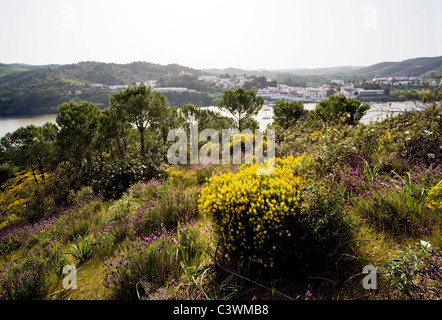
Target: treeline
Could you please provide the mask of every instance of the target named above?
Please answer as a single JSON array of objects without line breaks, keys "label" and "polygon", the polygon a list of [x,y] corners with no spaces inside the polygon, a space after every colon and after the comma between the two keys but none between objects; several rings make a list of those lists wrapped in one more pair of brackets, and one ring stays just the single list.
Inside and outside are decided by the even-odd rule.
[{"label": "treeline", "polygon": [[[235,121],[218,113],[189,104],[179,108],[169,106],[167,99],[164,95],[144,86],[138,86],[115,93],[110,100],[110,107],[101,111],[96,105],[89,102],[78,103],[71,101],[60,106],[55,124],[48,123],[40,127],[32,125],[18,129],[2,138],[0,145],[0,186],[16,172],[29,171],[35,183],[41,187],[36,195],[32,216],[40,216],[44,213],[65,203],[70,192],[74,192],[87,185],[107,198],[119,197],[133,183],[160,177],[167,162],[167,149],[171,142],[167,142],[167,134],[171,128],[186,128],[189,121],[198,121],[200,131],[209,128],[219,130],[238,127]],[[48,199],[52,199],[52,205],[47,203]]]},{"label": "treeline", "polygon": [[[167,151],[173,142],[167,140],[169,130],[176,128],[183,128],[188,132],[190,123],[197,122],[199,132],[208,129],[215,129],[221,137],[223,129],[259,129],[259,123],[253,118],[263,106],[263,100],[252,90],[237,89],[224,91],[218,103],[219,108],[229,113],[234,117],[227,117],[219,113],[190,104],[178,108],[169,106],[166,96],[146,86],[135,86],[112,94],[108,108],[101,110],[95,104],[85,101],[78,103],[74,101],[64,103],[59,106],[55,124],[47,123],[40,127],[32,125],[20,128],[14,132],[6,134],[0,141],[0,184],[5,192],[9,187],[5,182],[14,177],[27,177],[25,181],[17,184],[35,184],[33,194],[19,197],[17,201],[22,198],[29,199],[25,206],[15,206],[15,201],[2,199],[17,210],[16,216],[27,221],[34,221],[46,215],[58,212],[59,208],[69,203],[70,198],[85,187],[91,188],[95,194],[99,194],[108,199],[118,198],[134,183],[163,177],[168,166]],[[356,125],[369,107],[359,101],[341,96],[331,96],[328,101],[321,102],[314,111],[306,112],[301,102],[278,101],[274,109],[275,113],[274,124],[278,129],[278,136],[297,123],[308,120],[324,122],[341,118],[349,125]],[[6,194],[16,194],[10,190]],[[199,147],[205,143],[201,141]]]}]

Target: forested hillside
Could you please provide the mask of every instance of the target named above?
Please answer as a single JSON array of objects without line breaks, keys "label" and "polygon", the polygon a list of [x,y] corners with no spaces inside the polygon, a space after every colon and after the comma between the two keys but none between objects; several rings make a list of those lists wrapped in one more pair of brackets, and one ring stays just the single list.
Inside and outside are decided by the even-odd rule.
[{"label": "forested hillside", "polygon": [[[92,62],[83,62],[76,64],[62,65],[33,66],[22,64],[0,65],[0,116],[45,114],[56,113],[59,105],[65,102],[74,101],[79,103],[86,100],[94,103],[101,109],[108,107],[109,99],[112,93],[109,86],[118,85],[130,85],[151,80],[157,80],[160,87],[185,87],[198,92],[169,92],[165,94],[169,101],[170,105],[179,106],[190,103],[206,106],[215,105],[223,90],[222,87],[200,81],[198,76],[213,74],[235,75],[262,76],[275,83],[297,86],[312,86],[325,84],[336,78],[352,81],[356,79],[369,79],[374,77],[397,76],[409,76],[431,79],[435,79],[442,74],[442,57],[408,59],[401,62],[384,62],[363,68],[355,67],[345,67],[310,69],[273,70],[246,70],[234,68],[198,70],[175,64],[162,65],[145,62],[135,62],[128,64],[123,64]],[[92,86],[97,83],[103,86]]]},{"label": "forested hillside", "polygon": [[442,56],[437,57],[427,58],[426,57],[405,60],[400,62],[384,62],[360,69],[352,74],[369,77],[387,77],[391,75],[394,76],[419,77],[435,78],[442,75]]},{"label": "forested hillside", "polygon": [[[34,66],[18,65],[0,65],[0,115],[26,115],[56,113],[59,105],[70,100],[78,102],[86,100],[93,102],[102,109],[107,107],[111,94],[110,85],[128,85],[149,80],[167,79],[183,73],[196,76],[203,74],[201,71],[174,64],[166,66],[144,62],[136,62],[124,65],[120,64],[92,62],[83,62],[77,64],[57,66],[47,66],[38,68]],[[193,95],[186,95],[184,103],[211,102],[206,96],[201,97]],[[173,94],[171,102],[176,103],[182,101]],[[102,84],[103,88],[92,88],[92,84]]]}]

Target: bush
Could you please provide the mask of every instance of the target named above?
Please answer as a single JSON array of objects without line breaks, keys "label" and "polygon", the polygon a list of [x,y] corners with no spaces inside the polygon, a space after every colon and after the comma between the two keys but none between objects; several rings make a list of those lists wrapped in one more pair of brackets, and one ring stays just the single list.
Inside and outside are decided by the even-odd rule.
[{"label": "bush", "polygon": [[143,184],[135,184],[130,189],[123,197],[115,202],[101,219],[96,227],[98,231],[95,235],[97,242],[96,252],[100,255],[105,256],[107,252],[117,244],[127,239],[133,239],[139,236],[148,235],[163,228],[169,229],[175,227],[178,222],[192,220],[198,217],[197,189],[190,188],[184,191],[170,185],[165,187],[156,180],[152,180],[151,182]]},{"label": "bush", "polygon": [[442,252],[437,249],[433,249],[430,244],[423,242],[414,246],[410,246],[398,252],[395,258],[385,262],[385,267],[384,274],[393,292],[397,298],[404,299],[440,299],[440,293],[442,289]]},{"label": "bush", "polygon": [[24,212],[32,201],[35,192],[37,188],[37,184],[36,180],[40,183],[42,180],[40,175],[33,176],[32,172],[28,171],[21,171],[23,172],[16,173],[13,178],[9,179],[2,187],[5,191],[0,195],[0,217],[4,216],[5,218],[9,215],[13,214],[20,218]]},{"label": "bush", "polygon": [[86,239],[82,239],[82,242],[79,242],[77,237],[77,239],[75,239],[75,244],[70,245],[72,246],[71,252],[70,250],[68,254],[68,255],[72,256],[82,264],[84,263],[92,256],[94,247],[95,244]]},{"label": "bush", "polygon": [[140,181],[147,181],[155,177],[159,176],[159,170],[155,164],[149,160],[146,160],[145,163],[141,163],[139,159],[129,159],[116,164],[114,163],[108,163],[101,168],[99,174],[93,177],[95,179],[99,179],[100,187],[101,191],[105,197],[109,199],[113,198],[115,199],[121,197],[129,188],[133,184]]},{"label": "bush", "polygon": [[79,205],[83,203],[92,199],[94,195],[94,192],[92,187],[88,186],[86,187],[84,187],[78,191],[75,195],[74,202],[75,205]]},{"label": "bush", "polygon": [[437,185],[433,186],[429,191],[426,197],[426,204],[427,208],[436,213],[438,213],[442,212],[442,181],[440,181]]},{"label": "bush", "polygon": [[169,179],[174,186],[178,186],[181,188],[187,188],[191,186],[196,185],[198,182],[197,178],[197,174],[195,171],[185,170],[181,170],[172,167],[167,170],[166,170],[169,176]]},{"label": "bush", "polygon": [[202,164],[200,163],[195,165],[178,165],[172,166],[166,170],[172,185],[177,186],[181,188],[185,188],[197,185],[198,184],[203,184],[212,174],[219,166],[212,164]]},{"label": "bush", "polygon": [[313,248],[324,248],[324,244],[332,239],[331,235],[342,226],[337,219],[336,213],[339,206],[327,194],[330,190],[314,181],[308,181],[304,175],[314,158],[305,154],[296,158],[290,156],[284,159],[277,158],[273,174],[260,176],[255,174],[259,165],[242,166],[239,172],[216,175],[209,179],[207,186],[203,188],[199,202],[200,207],[211,220],[218,237],[224,250],[225,257],[230,261],[240,262],[254,261],[265,268],[280,267],[288,266],[287,262],[297,262],[300,266],[302,261],[309,261],[318,252],[308,252]]}]

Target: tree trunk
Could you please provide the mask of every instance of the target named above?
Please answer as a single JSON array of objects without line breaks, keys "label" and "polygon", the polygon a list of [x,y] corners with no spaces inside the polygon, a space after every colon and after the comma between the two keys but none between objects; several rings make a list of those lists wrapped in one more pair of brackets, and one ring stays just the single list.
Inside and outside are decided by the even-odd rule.
[{"label": "tree trunk", "polygon": [[36,177],[35,171],[32,169],[32,171],[33,177],[38,187],[39,183]]},{"label": "tree trunk", "polygon": [[120,157],[121,159],[124,155],[123,151],[120,141],[121,140],[117,137],[116,139],[118,151],[119,151]]},{"label": "tree trunk", "polygon": [[44,167],[40,166],[42,167],[39,168],[41,176],[43,181],[45,182],[45,180]]},{"label": "tree trunk", "polygon": [[112,146],[111,145],[109,149],[111,158],[113,161],[115,158]]},{"label": "tree trunk", "polygon": [[143,157],[145,152],[145,145],[144,132],[144,128],[139,128],[140,134],[140,147],[141,157]]},{"label": "tree trunk", "polygon": [[86,152],[85,156],[87,163],[87,165],[89,165],[89,167],[92,162],[92,156],[90,152],[88,152],[90,151]]}]

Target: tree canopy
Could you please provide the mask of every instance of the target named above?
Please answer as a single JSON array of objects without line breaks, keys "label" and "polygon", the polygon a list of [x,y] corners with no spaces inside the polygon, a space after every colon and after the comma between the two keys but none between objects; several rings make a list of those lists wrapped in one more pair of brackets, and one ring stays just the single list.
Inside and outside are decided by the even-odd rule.
[{"label": "tree canopy", "polygon": [[140,150],[142,156],[145,152],[145,143],[144,132],[149,125],[157,124],[162,114],[166,112],[168,102],[165,96],[160,93],[154,91],[149,87],[143,86],[130,87],[125,90],[117,92],[111,99],[110,102],[111,108],[115,108],[118,115],[125,121],[132,124],[138,129],[140,136]]},{"label": "tree canopy", "polygon": [[80,104],[73,102],[61,104],[59,109],[59,113],[56,119],[56,122],[59,128],[59,131],[57,135],[57,144],[62,151],[64,160],[75,160],[81,165],[81,161],[84,157],[90,163],[91,151],[91,146],[93,146],[99,124],[99,119],[100,111],[97,106],[88,102],[84,102]]},{"label": "tree canopy", "polygon": [[241,132],[244,126],[243,119],[249,117],[256,116],[263,106],[264,102],[263,98],[255,95],[257,94],[252,90],[246,90],[242,88],[239,88],[235,90],[228,90],[224,91],[220,101],[218,103],[218,107],[222,110],[226,111],[233,115],[238,122],[238,127]]},{"label": "tree canopy", "polygon": [[285,129],[286,129],[293,125],[304,113],[304,104],[300,101],[296,101],[278,100],[275,104],[273,108],[274,114],[273,118],[275,124],[280,126]]},{"label": "tree canopy", "polygon": [[354,125],[358,124],[360,120],[370,108],[370,105],[363,103],[356,99],[349,99],[342,95],[332,95],[326,100],[320,101],[313,112],[313,115],[317,118],[325,122],[337,120],[343,117],[347,117],[344,122],[349,125]]}]

